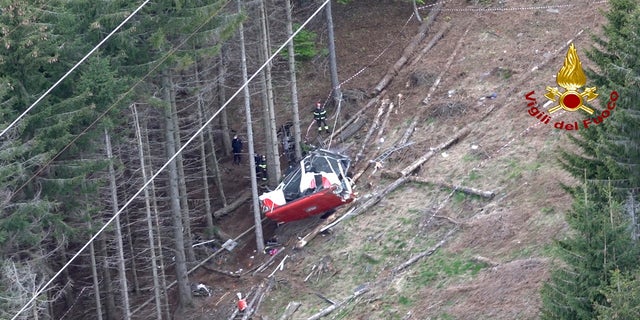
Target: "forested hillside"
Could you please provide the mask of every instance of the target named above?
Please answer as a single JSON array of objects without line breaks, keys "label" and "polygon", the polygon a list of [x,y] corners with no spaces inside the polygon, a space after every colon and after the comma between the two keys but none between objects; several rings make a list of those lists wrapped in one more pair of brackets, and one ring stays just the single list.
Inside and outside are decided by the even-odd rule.
[{"label": "forested hillside", "polygon": [[[635,0],[525,1],[460,0],[438,1],[353,0],[347,1],[160,1],[7,0],[0,9],[0,319],[590,319],[639,319],[638,304],[638,127],[640,6]],[[310,147],[326,148],[352,158],[350,177],[359,198],[326,218],[314,217],[281,225],[265,218],[256,196],[273,188]],[[329,132],[318,132],[312,111],[317,101],[327,108]],[[233,157],[232,138],[242,140],[241,151]],[[250,304],[246,310],[237,310],[238,294]],[[571,98],[579,99],[580,109],[567,107]]]}]

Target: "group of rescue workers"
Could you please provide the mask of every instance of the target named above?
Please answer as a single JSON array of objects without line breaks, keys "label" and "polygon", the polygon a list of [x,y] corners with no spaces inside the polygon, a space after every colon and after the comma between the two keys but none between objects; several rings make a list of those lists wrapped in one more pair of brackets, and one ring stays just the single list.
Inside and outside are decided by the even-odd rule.
[{"label": "group of rescue workers", "polygon": [[[329,127],[326,121],[327,117],[327,112],[323,105],[320,101],[317,101],[313,110],[313,118],[318,127],[318,132],[321,133],[324,129],[328,134],[329,130]],[[255,154],[254,159],[256,169],[257,179],[265,182],[268,180],[266,155]],[[243,143],[236,133],[233,138],[232,142],[233,160],[233,165],[240,165],[242,160],[242,155]],[[310,147],[306,140],[300,144],[304,155],[309,151]],[[292,147],[285,142],[284,147],[287,148],[291,148]]]}]

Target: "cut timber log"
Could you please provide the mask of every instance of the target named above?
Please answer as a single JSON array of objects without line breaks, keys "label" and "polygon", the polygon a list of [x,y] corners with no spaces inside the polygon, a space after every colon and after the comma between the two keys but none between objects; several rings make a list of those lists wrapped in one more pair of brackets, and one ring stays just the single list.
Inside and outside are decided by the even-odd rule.
[{"label": "cut timber log", "polygon": [[[335,130],[327,141],[334,139],[353,122],[357,119],[363,114],[372,106],[378,103],[380,99],[376,95],[376,97],[371,98],[367,104],[362,108],[350,117],[350,119],[345,122],[341,127]],[[381,95],[384,95],[384,92],[382,92]]]},{"label": "cut timber log", "polygon": [[344,130],[337,136],[337,142],[343,142],[345,141],[357,133],[369,120],[367,117],[363,116],[359,116]]},{"label": "cut timber log", "polygon": [[440,2],[431,10],[426,20],[421,25],[417,33],[405,48],[401,57],[387,72],[375,88],[373,94],[376,95],[386,88],[393,79],[407,62],[418,46],[426,36],[430,26],[434,22],[436,17],[441,10],[444,2]]},{"label": "cut timber log", "polygon": [[390,115],[393,111],[394,107],[394,103],[392,101],[389,105],[389,108],[388,108],[379,130],[376,137],[375,141],[380,141],[381,136],[382,137],[385,128],[388,123]]},{"label": "cut timber log", "polygon": [[405,132],[401,138],[396,144],[401,145],[407,143],[411,137],[413,133],[418,122],[418,117],[420,116],[414,116],[411,122],[405,131]]},{"label": "cut timber log", "polygon": [[352,178],[353,183],[356,183],[361,176],[372,166],[372,162],[370,160],[360,171],[355,174]]},{"label": "cut timber log", "polygon": [[442,150],[447,148],[461,139],[468,135],[470,131],[469,127],[465,127],[457,132],[454,136],[445,142],[432,149],[428,152],[416,160],[411,164],[405,168],[400,172],[401,176],[404,177],[408,175],[414,171],[424,163],[436,154]]},{"label": "cut timber log", "polygon": [[446,242],[451,235],[458,230],[458,227],[454,227],[442,238],[443,239],[431,248],[416,255],[415,255],[405,262],[394,269],[392,272],[397,273],[405,269],[419,260],[423,258],[431,255]]},{"label": "cut timber log", "polygon": [[415,66],[422,58],[424,54],[426,54],[444,35],[447,32],[451,25],[450,23],[446,23],[439,31],[436,35],[435,34],[423,49],[422,49],[420,53],[416,55],[410,66],[411,67]]},{"label": "cut timber log", "polygon": [[439,75],[434,82],[427,95],[421,102],[426,105],[429,101],[431,97],[445,73],[446,73],[451,66],[458,52],[462,45],[463,41],[471,27],[472,24],[470,24],[465,31],[458,41],[458,42],[454,50],[448,59],[442,71]]},{"label": "cut timber log", "polygon": [[287,305],[287,306],[283,314],[279,319],[280,320],[289,320],[297,310],[300,306],[301,304],[300,302],[292,301]]},{"label": "cut timber log", "polygon": [[267,283],[265,286],[264,282],[260,285],[251,301],[249,303],[243,315],[242,320],[246,320],[250,319],[253,314],[257,312],[261,304],[265,294],[270,290],[274,283],[272,279],[266,281]]},{"label": "cut timber log", "polygon": [[365,137],[361,143],[361,147],[356,156],[353,162],[357,163],[362,156],[367,145],[369,140],[373,134],[373,133],[378,126],[380,121],[380,119],[384,112],[385,107],[390,103],[390,99],[384,99],[378,110],[373,122],[370,127]]},{"label": "cut timber log", "polygon": [[369,288],[365,287],[355,292],[350,296],[345,299],[322,310],[308,318],[308,320],[317,320],[327,315],[346,304],[350,302],[361,295],[369,291]]},{"label": "cut timber log", "polygon": [[261,272],[263,271],[272,264],[276,257],[279,253],[284,251],[285,247],[282,247],[278,248],[276,253],[271,256],[268,260],[261,265],[254,271],[253,270],[252,276],[256,276],[256,274]]},{"label": "cut timber log", "polygon": [[238,208],[247,201],[251,198],[251,193],[252,192],[248,191],[243,193],[237,198],[227,206],[220,209],[214,212],[213,215],[216,218],[230,213]]},{"label": "cut timber log", "polygon": [[451,189],[455,191],[459,191],[467,194],[479,196],[488,199],[492,199],[495,195],[495,193],[491,191],[486,191],[474,188],[457,185],[452,184],[440,181],[436,181],[420,177],[411,177],[410,180],[412,182],[428,184],[436,185],[440,187]]}]

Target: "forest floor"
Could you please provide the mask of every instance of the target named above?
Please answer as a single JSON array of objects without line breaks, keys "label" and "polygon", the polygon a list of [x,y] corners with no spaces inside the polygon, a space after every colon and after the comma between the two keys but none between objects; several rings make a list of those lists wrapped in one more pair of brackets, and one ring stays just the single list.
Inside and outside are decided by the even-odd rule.
[{"label": "forest floor", "polygon": [[[276,237],[286,248],[263,273],[245,273],[270,258],[266,254],[255,252],[255,236],[243,237],[234,251],[216,256],[213,267],[243,276],[234,277],[202,268],[192,279],[213,287],[213,296],[198,298],[192,319],[227,319],[235,306],[237,292],[248,293],[264,282],[287,254],[282,270],[273,272],[273,283],[253,319],[278,319],[292,300],[302,303],[291,319],[305,319],[330,305],[325,298],[338,302],[348,298],[357,289],[365,288],[369,291],[338,308],[327,318],[348,319],[537,319],[541,300],[539,291],[553,263],[553,240],[563,237],[568,232],[563,218],[572,201],[561,189],[561,183],[576,183],[560,167],[558,157],[560,149],[572,148],[566,136],[577,133],[552,127],[557,120],[571,123],[585,118],[577,112],[556,112],[548,125],[529,115],[525,94],[532,91],[542,105],[546,86],[556,87],[555,76],[563,64],[567,42],[573,39],[584,68],[592,65],[585,55],[592,45],[591,35],[599,33],[607,3],[582,0],[568,1],[555,0],[481,1],[446,0],[427,36],[416,49],[419,53],[431,38],[448,24],[450,28],[432,49],[415,62],[415,53],[381,96],[397,103],[381,138],[369,143],[364,159],[371,160],[398,141],[415,116],[420,120],[410,139],[416,144],[393,154],[383,165],[383,170],[400,170],[465,127],[471,128],[467,136],[429,160],[414,175],[494,192],[496,196],[490,200],[424,184],[406,183],[367,212],[345,221],[318,237],[302,249],[294,250],[293,244],[321,221],[314,218],[276,227],[273,222],[265,222],[265,238]],[[378,82],[398,59],[419,28],[408,1],[353,0],[347,5],[333,4],[339,71],[343,91],[363,93],[363,98],[350,103],[337,115],[339,124],[362,107]],[[299,81],[301,106],[310,106],[314,100],[329,96],[330,85],[326,61],[315,61],[301,67]],[[249,205],[217,222],[226,233],[236,236],[254,223]],[[356,183],[361,202],[393,181],[369,169]],[[399,273],[392,270],[413,256],[443,241],[442,247]],[[354,137],[338,147],[353,158],[357,152],[370,122]],[[245,167],[233,166],[228,158],[223,164],[230,182],[247,175]],[[601,92],[596,105],[603,105],[610,94]],[[320,20],[315,25],[322,39],[326,39]],[[352,171],[359,171],[368,162],[362,159]],[[371,120],[377,109],[376,105],[367,111]],[[432,5],[420,12],[426,17]],[[311,116],[302,112],[306,124]],[[429,104],[420,102],[429,95]],[[228,195],[240,191],[228,189]]]}]

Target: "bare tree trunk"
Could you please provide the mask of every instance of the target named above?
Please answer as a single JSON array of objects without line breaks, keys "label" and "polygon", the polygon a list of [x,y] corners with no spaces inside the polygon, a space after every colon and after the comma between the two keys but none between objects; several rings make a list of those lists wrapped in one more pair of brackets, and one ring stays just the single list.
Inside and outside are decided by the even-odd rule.
[{"label": "bare tree trunk", "polygon": [[423,20],[419,12],[416,2],[416,0],[412,0],[412,4],[414,13],[418,22],[421,23],[423,22]]},{"label": "bare tree trunk", "polygon": [[[92,240],[89,245],[91,266],[93,285],[94,291],[94,295],[96,307],[96,314],[97,320],[101,320],[103,319],[101,299],[101,295],[99,281],[94,244]],[[92,230],[91,218],[89,218],[88,223],[88,229]]]},{"label": "bare tree trunk", "polygon": [[[226,90],[225,86],[226,76],[226,64],[227,62],[225,46],[223,45],[220,50],[220,62],[218,72],[218,100],[220,107],[226,103]],[[224,108],[220,114],[220,123],[222,130],[223,152],[224,156],[229,156],[231,153],[231,143],[230,130],[228,121],[227,108]],[[213,135],[210,135],[212,143],[214,138]],[[215,147],[212,152],[216,153],[215,152]],[[210,133],[211,131],[210,127],[209,129]]]},{"label": "bare tree trunk", "polygon": [[113,279],[109,265],[108,256],[108,247],[106,239],[107,235],[103,232],[99,237],[99,250],[102,257],[102,262],[103,281],[105,296],[106,318],[109,320],[113,320],[118,319],[116,311],[115,299],[114,294],[113,283]]},{"label": "bare tree trunk", "polygon": [[[243,90],[245,107],[245,112],[247,131],[247,137],[248,143],[252,193],[255,230],[257,249],[258,252],[264,252],[264,242],[263,237],[261,215],[258,197],[255,164],[253,160],[255,153],[254,148],[252,122],[251,117],[250,94],[247,83],[248,79],[246,60],[246,54],[243,23],[239,23],[239,32],[241,52],[241,58],[242,78],[245,85]],[[242,0],[237,0],[238,13],[242,12]]]},{"label": "bare tree trunk", "polygon": [[133,288],[134,292],[140,292],[140,284],[138,276],[138,270],[135,257],[135,251],[133,243],[131,227],[131,223],[128,214],[125,217],[125,224],[127,231],[127,240],[130,254],[132,258],[130,259],[131,263],[130,271],[132,275]]},{"label": "bare tree trunk", "polygon": [[[154,232],[153,233],[154,227],[153,222],[154,218],[151,213],[149,188],[148,187],[144,189],[145,208],[146,212],[147,228],[147,235],[149,243],[149,246],[151,265],[153,286],[154,296],[156,304],[156,320],[162,320],[162,310],[161,289],[159,281]],[[140,165],[142,169],[143,184],[148,183],[144,154],[144,150],[137,109],[134,103],[132,109],[134,115],[135,129],[138,146]]]},{"label": "bare tree trunk", "polygon": [[[196,259],[194,250],[192,246],[192,234],[190,224],[191,223],[190,212],[188,204],[188,198],[182,154],[178,153],[175,161],[178,171],[178,184],[180,195],[180,201],[183,220],[185,246],[187,262],[190,263],[194,263]],[[171,86],[170,91],[170,107],[174,130],[176,149],[180,149],[182,145],[181,140],[180,128],[178,119],[177,108],[175,98],[175,91],[170,75],[169,77],[169,82]]]},{"label": "bare tree trunk", "polygon": [[[216,152],[216,145],[214,142],[214,138],[211,126],[207,126],[207,133],[209,145],[211,150],[211,156],[206,158],[209,162],[209,167],[213,168],[213,172],[215,179],[216,185],[218,192],[218,194],[222,202],[223,206],[227,206],[227,198],[225,194],[223,184],[221,179],[221,175],[218,163]],[[207,114],[203,112],[203,114]]]},{"label": "bare tree trunk", "polygon": [[[203,173],[206,185],[205,188],[205,202],[207,218],[207,223],[209,228],[209,220],[212,212],[208,184],[208,178],[207,165],[206,161],[209,161],[209,168],[212,168],[220,198],[221,198],[224,207],[227,205],[226,197],[224,192],[219,169],[213,132],[211,125],[208,125],[206,132],[207,136],[205,137],[204,133],[200,136],[202,147],[201,152],[205,153],[200,155],[202,158],[204,171]],[[207,115],[204,106],[203,98],[200,94],[198,97],[199,123],[201,127]],[[206,157],[206,142],[209,142],[211,153],[211,157]],[[228,124],[226,119],[223,122],[226,127],[227,128],[222,130],[227,133],[226,136],[228,139]],[[199,84],[199,74],[197,64],[196,67],[196,80]],[[225,150],[227,149],[224,136],[223,134],[223,142]],[[210,230],[213,230],[213,222],[211,219],[211,226]],[[226,118],[226,108],[222,110]],[[225,72],[223,67],[220,72]],[[224,77],[224,75],[220,75],[220,77]]]},{"label": "bare tree trunk", "polygon": [[[294,40],[292,39],[288,44],[288,49],[289,67],[291,86],[292,118],[294,132],[295,154],[297,160],[302,159],[301,140],[301,134],[299,112],[297,82],[295,63]],[[291,6],[290,0],[285,0],[286,5],[287,23],[287,34],[290,38],[293,34]]]},{"label": "bare tree trunk", "polygon": [[[266,156],[267,154],[268,185],[275,188],[281,177],[279,153],[275,112],[273,87],[272,82],[271,63],[268,63],[262,74],[264,79],[264,85],[266,97],[262,100],[266,102],[264,112],[265,136]],[[261,16],[262,48],[263,61],[267,60],[270,54],[270,47],[269,28],[267,18],[265,0],[259,0],[259,8]]]},{"label": "bare tree trunk", "polygon": [[[207,233],[212,232],[214,229],[213,219],[212,214],[211,201],[209,193],[208,172],[207,166],[205,145],[206,143],[204,135],[204,131],[199,134],[200,140],[200,157],[202,177],[203,190],[203,194],[205,207],[205,219],[207,226]],[[202,128],[204,113],[203,115],[203,110],[201,98],[198,96],[198,110],[199,114],[198,119],[198,126]],[[217,178],[219,176],[219,172],[215,172]],[[213,150],[212,154],[215,155],[215,150]]]},{"label": "bare tree trunk", "polygon": [[[153,209],[156,234],[157,234],[158,259],[159,263],[160,276],[162,300],[164,307],[164,315],[166,319],[171,319],[170,311],[170,307],[168,299],[168,291],[167,278],[165,272],[166,268],[164,262],[162,239],[162,235],[163,233],[160,227],[159,212],[157,201],[155,184],[155,180],[152,180],[150,185],[151,191],[151,204]],[[143,123],[143,130],[144,144],[146,147],[147,154],[151,154],[148,131],[145,121]],[[153,170],[150,165],[148,175],[153,177]],[[143,171],[147,169],[143,167]]]},{"label": "bare tree trunk", "polygon": [[[122,317],[127,320],[131,318],[126,272],[122,235],[119,215],[117,215],[114,222],[115,224],[115,236],[117,247],[119,279],[121,290],[121,294],[123,314]],[[119,210],[117,195],[117,188],[115,174],[115,170],[113,164],[113,160],[112,149],[110,140],[110,136],[106,128],[104,130],[106,150],[109,163],[108,168],[111,193],[112,210],[115,215]]]},{"label": "bare tree trunk", "polygon": [[[188,282],[188,278],[185,251],[185,243],[183,231],[183,219],[180,204],[180,192],[178,184],[179,180],[176,158],[168,164],[169,182],[169,194],[173,224],[173,233],[175,246],[174,250],[175,258],[175,263],[176,279],[178,286],[178,311],[182,311],[186,307],[192,305],[192,296]],[[171,81],[166,71],[163,73],[163,85],[165,92],[165,100],[167,103],[164,110],[165,122],[166,153],[167,159],[173,158],[176,153],[175,131],[171,103],[171,95],[170,91],[172,90]]]},{"label": "bare tree trunk", "polygon": [[332,87],[333,97],[335,105],[337,106],[342,98],[342,95],[338,78],[338,74],[336,53],[334,35],[332,16],[331,1],[328,1],[325,9],[327,25],[328,44],[329,50],[329,57],[330,71]]}]

